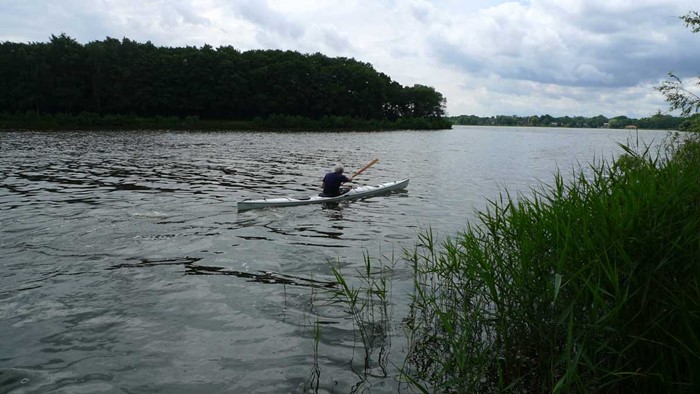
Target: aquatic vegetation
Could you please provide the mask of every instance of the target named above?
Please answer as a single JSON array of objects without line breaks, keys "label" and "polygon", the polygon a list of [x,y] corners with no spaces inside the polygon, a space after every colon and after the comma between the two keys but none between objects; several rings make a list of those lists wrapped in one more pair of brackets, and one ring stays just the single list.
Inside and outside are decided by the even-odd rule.
[{"label": "aquatic vegetation", "polygon": [[640,153],[624,145],[625,154],[612,165],[604,163],[591,167],[592,177],[581,171],[567,184],[559,174],[551,186],[543,186],[530,197],[503,195],[478,216],[480,221],[438,246],[430,232],[421,236],[418,246],[407,255],[414,269],[415,289],[410,327],[415,338],[405,372],[417,386],[443,392],[545,392],[589,391],[675,392],[697,389],[700,363],[700,168],[700,141],[670,141],[667,151],[654,156],[645,148]]},{"label": "aquatic vegetation", "polygon": [[[356,286],[349,283],[338,267],[331,267],[334,276],[338,285],[332,296],[333,302],[338,303],[348,308],[348,312],[354,319],[355,332],[359,334],[363,349],[363,370],[355,373],[362,377],[369,374],[377,376],[387,376],[388,356],[391,343],[390,326],[391,316],[390,305],[391,283],[388,277],[394,267],[379,260],[373,266],[373,259],[365,254],[364,271],[358,271],[359,282]],[[391,261],[395,261],[392,257]]]}]

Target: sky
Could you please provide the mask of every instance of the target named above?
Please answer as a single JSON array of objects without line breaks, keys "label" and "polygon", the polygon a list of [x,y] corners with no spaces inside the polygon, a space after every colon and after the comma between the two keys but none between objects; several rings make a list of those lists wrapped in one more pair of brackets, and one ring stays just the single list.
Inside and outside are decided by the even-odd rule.
[{"label": "sky", "polygon": [[92,0],[0,0],[0,42],[47,42],[52,35],[66,34],[83,44],[108,37],[146,42],[159,46],[232,46],[239,50],[278,49],[351,58],[370,64],[404,86],[419,84],[433,87],[447,98],[447,115],[491,115],[613,116],[645,117],[668,112],[668,105],[656,88],[672,70],[698,95],[697,78],[700,74],[700,33],[693,34],[679,18],[691,11],[700,11],[698,0],[532,0],[512,1],[490,0]]}]

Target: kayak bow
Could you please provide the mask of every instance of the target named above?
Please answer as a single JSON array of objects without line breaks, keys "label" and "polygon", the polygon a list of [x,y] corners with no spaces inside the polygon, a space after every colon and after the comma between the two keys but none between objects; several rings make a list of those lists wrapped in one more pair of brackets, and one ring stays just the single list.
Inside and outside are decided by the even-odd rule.
[{"label": "kayak bow", "polygon": [[313,196],[302,198],[285,197],[281,198],[273,198],[253,200],[245,200],[237,203],[237,207],[239,211],[261,208],[272,207],[279,207],[305,205],[319,203],[335,202],[368,197],[393,191],[405,189],[409,183],[409,179],[406,179],[398,181],[390,182],[374,186],[358,186],[345,193],[338,196],[330,197]]}]

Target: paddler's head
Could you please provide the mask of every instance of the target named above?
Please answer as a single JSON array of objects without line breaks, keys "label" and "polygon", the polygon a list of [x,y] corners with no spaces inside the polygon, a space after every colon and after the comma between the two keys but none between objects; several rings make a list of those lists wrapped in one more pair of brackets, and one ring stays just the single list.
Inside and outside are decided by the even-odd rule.
[{"label": "paddler's head", "polygon": [[334,169],[334,172],[340,174],[342,174],[344,170],[344,166],[343,168],[342,164],[337,164]]}]

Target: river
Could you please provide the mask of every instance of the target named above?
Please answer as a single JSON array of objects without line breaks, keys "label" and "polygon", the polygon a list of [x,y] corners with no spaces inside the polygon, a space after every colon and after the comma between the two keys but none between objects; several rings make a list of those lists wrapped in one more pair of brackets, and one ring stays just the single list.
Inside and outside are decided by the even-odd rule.
[{"label": "river", "polygon": [[[394,364],[400,364],[407,351],[401,328],[410,289],[411,272],[400,259],[404,249],[415,245],[418,235],[430,228],[440,236],[454,235],[503,190],[528,194],[530,188],[551,180],[557,168],[566,176],[578,165],[620,155],[619,142],[661,143],[667,132],[592,129],[456,127],[452,130],[336,133],[115,131],[45,132],[0,132],[0,338],[0,393],[201,393],[362,392],[397,392],[399,381]],[[387,350],[388,371],[362,370],[362,344],[343,305],[331,305],[332,266],[338,267],[353,282],[366,256],[393,262]],[[375,158],[380,161],[356,179],[361,185],[411,178],[407,191],[329,206],[316,205],[237,212],[236,201],[271,196],[307,196],[318,192],[321,177],[339,161],[351,172]]]}]

